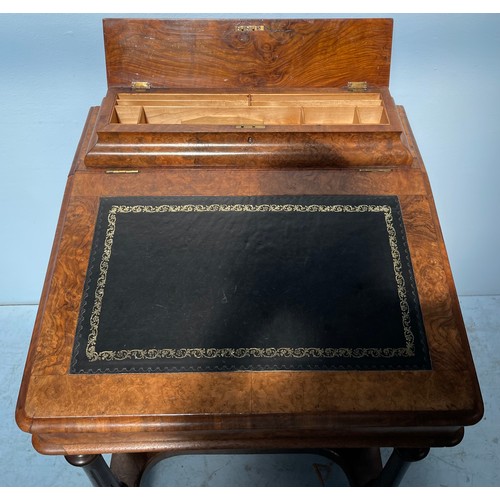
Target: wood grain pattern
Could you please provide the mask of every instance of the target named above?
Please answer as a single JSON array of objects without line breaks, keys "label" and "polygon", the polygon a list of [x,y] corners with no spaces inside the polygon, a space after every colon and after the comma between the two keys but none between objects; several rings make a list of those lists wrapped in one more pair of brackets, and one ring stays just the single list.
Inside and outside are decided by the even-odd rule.
[{"label": "wood grain pattern", "polygon": [[[148,112],[150,120],[157,111],[160,117],[165,114],[165,109],[147,105],[141,113],[133,107],[141,123],[120,123],[116,104],[123,94],[118,89],[109,89],[103,101],[90,146],[85,157],[85,165],[97,168],[121,167],[130,168],[168,167],[177,168],[337,168],[367,166],[410,166],[414,158],[406,143],[401,122],[389,89],[378,89],[382,104],[378,119],[368,107],[350,108],[304,108],[302,119],[300,109],[263,107],[265,114],[251,107],[258,115],[240,113],[242,123],[236,127],[232,121],[216,123],[218,115],[227,116],[227,106],[207,108],[210,112],[209,119],[202,117],[201,123],[145,123]],[[178,106],[176,112],[170,114],[170,119],[178,116],[197,119],[199,110],[195,107],[187,113],[184,106]],[[156,96],[168,95],[162,92],[141,94],[153,102]],[[309,121],[308,115],[324,124],[297,123],[303,120]],[[263,125],[265,116],[274,116],[274,124]],[[337,115],[343,109],[347,109],[348,123],[341,123],[346,118]],[[354,100],[351,93],[343,91],[344,98]],[[358,122],[362,119],[365,123],[352,123],[355,114]],[[246,122],[250,128],[240,128]]]},{"label": "wood grain pattern", "polygon": [[[15,417],[20,428],[33,435],[33,444],[40,453],[61,454],[116,453],[174,450],[394,446],[415,447],[455,445],[463,438],[463,426],[476,424],[483,415],[483,404],[429,180],[403,108],[395,106],[387,89],[381,89],[389,124],[364,125],[362,131],[334,128],[284,134],[278,130],[230,132],[223,127],[184,129],[144,124],[128,125],[110,122],[119,90],[111,88],[101,107],[91,109],[71,168],[18,401]],[[68,372],[100,196],[226,195],[231,196],[296,194],[353,195],[395,195],[399,196],[433,367],[428,371],[392,371],[173,373],[76,375]],[[263,32],[236,32],[237,21],[225,21],[215,27],[214,21],[172,22],[167,33],[164,21],[148,21],[150,39],[138,33],[142,20],[127,22],[112,20],[105,22],[110,85],[122,85],[131,75],[147,69],[161,86],[173,75],[176,86],[196,85],[235,88],[257,84],[283,87],[293,83],[317,88],[331,85],[329,71],[356,58],[353,47],[360,48],[358,21],[328,22],[329,36],[323,36],[324,22],[279,21]],[[374,20],[366,25],[373,28],[374,40],[364,40],[361,60],[377,50],[377,75],[387,84],[390,49],[390,23],[386,20]],[[249,70],[229,74],[232,58],[218,69],[219,52],[212,53],[209,36],[215,29],[224,34],[224,44],[244,56],[238,68]],[[299,38],[306,42],[296,62],[280,70],[282,50],[296,49]],[[317,45],[326,47],[330,62],[319,72],[320,57],[308,62],[302,59]],[[178,52],[191,55],[199,64],[189,76],[184,62],[171,59]],[[114,167],[125,169],[137,166],[137,173],[107,174]],[[213,63],[213,72],[205,78],[199,69]],[[293,64],[306,64],[304,75]],[[197,37],[187,36],[195,26]],[[164,42],[164,52],[157,49]]]},{"label": "wood grain pattern", "polygon": [[[456,314],[457,301],[425,171],[416,167],[407,171],[369,172],[347,170],[278,171],[266,170],[154,170],[147,174],[113,175],[88,169],[80,159],[71,183],[70,195],[56,246],[57,261],[47,279],[41,318],[37,325],[17,414],[19,426],[39,437],[34,439],[38,450],[45,453],[64,453],[70,450],[101,452],[168,449],[193,446],[197,439],[212,447],[265,442],[291,446],[315,442],[316,436],[297,438],[297,432],[313,428],[337,446],[360,443],[449,443],[456,438],[461,426],[473,424],[482,415],[482,403],[461,317]],[[297,193],[346,194],[355,192],[370,194],[399,194],[434,368],[431,372],[332,372],[324,373],[284,372],[205,374],[145,374],[69,375],[68,369],[99,196],[117,196],[123,194],[203,194],[208,195],[293,194]],[[276,428],[283,429],[284,436],[276,435]],[[137,442],[129,441],[129,433],[134,436]]]},{"label": "wood grain pattern", "polygon": [[244,450],[324,449],[341,448],[360,448],[368,446],[414,448],[423,443],[431,447],[453,446],[459,444],[463,437],[463,428],[449,427],[442,427],[431,429],[424,429],[417,427],[409,427],[389,430],[369,426],[362,428],[345,426],[341,429],[323,427],[320,431],[316,429],[294,429],[280,430],[284,422],[275,422],[275,426],[261,431],[229,431],[222,428],[216,432],[148,432],[145,440],[145,433],[126,432],[126,441],[120,433],[97,434],[80,432],[68,438],[67,434],[52,433],[48,434],[33,434],[33,444],[36,450],[45,454],[56,455],[63,454],[67,455],[105,453],[103,450],[111,450],[115,453],[208,452],[215,450],[233,450],[237,452]]},{"label": "wood grain pattern", "polygon": [[[87,166],[99,168],[191,167],[206,168],[252,167],[257,168],[341,168],[349,166],[411,165],[412,156],[402,138],[400,123],[388,90],[392,41],[392,19],[209,20],[104,19],[104,36],[109,91],[102,105],[93,140],[85,160]],[[381,97],[381,109],[340,107],[298,108],[290,107],[290,95],[304,94],[322,97],[321,91],[326,89],[341,100],[364,100],[345,89],[350,81],[366,81],[371,90],[367,95]],[[202,102],[204,89],[210,106],[203,112],[201,104],[185,109],[185,103],[176,110],[149,104],[124,109],[127,95],[142,96],[146,103],[173,95],[177,101],[184,101],[178,90]],[[267,105],[278,102],[280,94],[288,99],[287,105],[270,110],[265,108],[228,111],[228,103],[241,101],[242,92],[248,93],[247,105],[258,105],[260,94],[272,91],[274,95],[261,97]],[[131,94],[130,87],[135,80],[151,83],[152,92]],[[252,125],[259,128],[253,130],[238,130]],[[214,95],[217,102],[226,104],[213,105]]]},{"label": "wood grain pattern", "polygon": [[[155,88],[223,88],[227,89],[281,87],[290,88],[297,87],[314,88],[346,86],[349,81],[366,81],[375,86],[387,86],[389,81],[392,34],[392,19],[298,19],[294,20],[264,19],[224,20],[164,19],[105,19],[103,23],[108,86],[129,87],[133,81],[148,81]],[[238,31],[243,27],[264,26],[262,31]]]},{"label": "wood grain pattern", "polygon": [[117,167],[136,168],[167,167],[226,168],[329,168],[371,166],[385,167],[393,165],[408,166],[413,159],[401,140],[399,132],[379,132],[371,133],[367,130],[355,132],[300,132],[288,133],[256,130],[213,132],[194,132],[164,131],[151,134],[129,132],[116,129],[112,131],[99,133],[99,141],[87,154],[85,162],[88,167],[111,168]]}]

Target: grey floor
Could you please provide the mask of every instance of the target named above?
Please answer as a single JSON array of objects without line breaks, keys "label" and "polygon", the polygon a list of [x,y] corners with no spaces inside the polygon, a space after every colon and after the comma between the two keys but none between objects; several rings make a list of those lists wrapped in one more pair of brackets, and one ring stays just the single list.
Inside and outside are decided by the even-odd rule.
[{"label": "grey floor", "polygon": [[[485,403],[485,416],[479,424],[467,429],[462,443],[453,448],[433,449],[427,459],[412,466],[400,486],[500,486],[500,391],[499,386],[500,364],[500,296],[488,297],[464,297],[460,299]],[[15,406],[37,306],[0,306],[0,334],[2,338],[3,354],[0,369],[1,382],[0,389],[0,417],[3,424],[0,429],[0,486],[89,486],[88,480],[81,471],[67,464],[62,457],[41,456],[32,449],[29,435],[19,431],[14,420]],[[341,486],[345,481],[340,471],[317,457],[245,456],[203,456],[178,457],[160,463],[144,480],[151,485],[193,486],[286,485],[291,483],[314,486],[327,485]],[[389,450],[383,450],[383,457],[387,456]]]}]

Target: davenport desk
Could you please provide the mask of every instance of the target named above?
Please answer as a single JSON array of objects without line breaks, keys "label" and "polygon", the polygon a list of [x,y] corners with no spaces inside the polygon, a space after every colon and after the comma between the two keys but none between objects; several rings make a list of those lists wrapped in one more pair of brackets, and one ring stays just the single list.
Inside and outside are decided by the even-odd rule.
[{"label": "davenport desk", "polygon": [[[463,439],[464,427],[479,422],[483,412],[481,396],[427,174],[403,108],[394,104],[388,88],[392,39],[391,19],[269,20],[174,20],[108,19],[104,23],[108,91],[100,107],[91,107],[69,176],[18,401],[16,420],[21,429],[32,434],[33,445],[39,453],[64,455],[71,464],[83,466],[94,485],[138,485],[143,469],[165,454],[231,451],[307,450],[328,454],[342,465],[352,485],[397,484],[409,462],[424,458],[431,447],[455,446]],[[394,448],[390,460],[382,467],[380,447]],[[100,454],[113,454],[110,469]]]}]

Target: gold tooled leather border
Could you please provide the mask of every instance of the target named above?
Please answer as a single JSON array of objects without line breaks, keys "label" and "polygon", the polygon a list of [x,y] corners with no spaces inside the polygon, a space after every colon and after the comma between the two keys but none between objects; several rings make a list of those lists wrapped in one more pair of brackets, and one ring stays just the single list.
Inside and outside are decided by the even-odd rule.
[{"label": "gold tooled leather border", "polygon": [[[245,358],[249,357],[266,358],[305,358],[333,358],[338,357],[353,358],[372,357],[377,358],[410,357],[415,355],[415,338],[410,326],[410,316],[400,253],[398,249],[396,233],[394,226],[392,210],[389,205],[373,205],[369,204],[351,205],[339,204],[331,205],[313,204],[307,205],[295,204],[182,204],[155,205],[112,205],[108,213],[104,248],[99,267],[99,272],[90,319],[90,331],[86,347],[86,356],[89,361],[119,361],[129,359],[150,359],[165,358],[172,359],[195,358]],[[167,348],[107,350],[97,352],[96,347],[99,330],[99,321],[106,284],[107,274],[111,254],[118,215],[133,213],[167,213],[189,212],[287,212],[380,213],[384,216],[393,263],[395,279],[400,305],[403,330],[406,346],[396,348],[350,348],[346,347],[334,348],[301,347],[295,348],[285,346],[261,348],[257,347],[241,348],[193,348],[175,349]]]}]

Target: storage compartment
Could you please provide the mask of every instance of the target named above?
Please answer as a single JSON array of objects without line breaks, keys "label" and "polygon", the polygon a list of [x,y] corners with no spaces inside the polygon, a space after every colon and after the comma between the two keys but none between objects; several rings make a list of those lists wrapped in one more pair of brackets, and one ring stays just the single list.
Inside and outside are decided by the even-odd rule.
[{"label": "storage compartment", "polygon": [[276,125],[357,125],[371,124],[382,125],[389,123],[380,94],[376,93],[351,94],[345,93],[290,94],[193,94],[185,93],[169,94],[165,93],[137,94],[120,93],[117,97],[111,122],[125,124],[170,124],[232,125],[236,126],[251,125],[259,126]]},{"label": "storage compartment", "polygon": [[408,145],[396,105],[388,89],[392,40],[392,20],[379,18],[375,19],[264,20],[242,21],[236,19],[218,20],[179,20],[109,19],[104,22],[108,92],[102,103],[85,158],[85,167],[109,169],[190,168],[389,168],[412,165],[414,158]]}]

